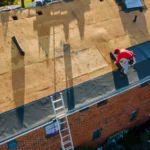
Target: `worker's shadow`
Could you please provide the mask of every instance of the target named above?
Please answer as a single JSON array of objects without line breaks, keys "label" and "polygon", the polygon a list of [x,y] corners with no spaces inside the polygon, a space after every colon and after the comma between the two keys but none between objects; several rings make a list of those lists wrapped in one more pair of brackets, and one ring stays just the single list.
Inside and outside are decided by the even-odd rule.
[{"label": "worker's shadow", "polygon": [[114,70],[112,73],[114,81],[114,85],[116,90],[120,89],[129,85],[129,83],[127,75],[124,74],[118,70]]},{"label": "worker's shadow", "polygon": [[[113,78],[114,82],[115,89],[117,90],[129,85],[129,83],[127,75],[126,75],[120,71],[119,66],[118,69],[114,70],[112,73]],[[110,54],[111,65],[112,63],[112,68],[115,68],[113,67],[114,65],[114,61],[117,59],[111,55]]]}]

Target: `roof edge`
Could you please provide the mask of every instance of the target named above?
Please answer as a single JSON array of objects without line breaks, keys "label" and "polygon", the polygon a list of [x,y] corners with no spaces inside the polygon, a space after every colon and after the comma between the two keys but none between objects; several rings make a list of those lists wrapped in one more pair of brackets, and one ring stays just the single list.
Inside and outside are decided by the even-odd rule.
[{"label": "roof edge", "polygon": [[[99,102],[103,101],[112,97],[118,94],[122,93],[131,89],[137,86],[146,82],[150,81],[150,76],[147,77],[136,82],[130,85],[128,85],[128,86],[115,91],[102,97],[98,99],[93,100],[93,101],[88,103],[84,105],[68,111],[67,114],[67,116],[69,116],[87,107],[89,107]],[[10,137],[5,140],[2,141],[4,142],[0,142],[0,145],[4,144],[15,139],[20,137],[24,135],[34,131],[45,126],[49,124],[54,120],[56,119],[54,117],[53,119],[49,121],[46,123],[40,125],[34,128],[32,128],[18,135]]]}]

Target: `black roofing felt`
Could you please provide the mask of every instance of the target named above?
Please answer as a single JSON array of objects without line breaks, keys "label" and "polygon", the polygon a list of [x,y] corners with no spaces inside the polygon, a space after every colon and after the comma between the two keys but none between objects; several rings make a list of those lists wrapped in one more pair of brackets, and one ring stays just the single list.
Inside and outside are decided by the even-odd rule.
[{"label": "black roofing felt", "polygon": [[[124,88],[129,89],[127,88],[131,87],[138,82],[146,78],[150,79],[150,41],[143,43],[130,48],[129,49],[134,51],[135,54],[136,52],[136,62],[137,62],[134,67],[135,68],[129,68],[128,75],[128,76],[122,78],[119,71],[117,70],[116,70],[112,72],[95,78],[91,80],[85,82],[73,87],[61,91],[64,97],[65,104],[71,113],[72,112],[80,108],[80,109],[86,107],[84,106],[94,103],[92,102],[97,102],[120,91]],[[47,122],[51,121],[54,117],[53,109],[51,103],[50,96],[49,96],[42,98],[26,105],[17,108],[7,112],[0,114],[0,143],[22,133],[32,129]],[[58,92],[54,94],[57,98]]]}]

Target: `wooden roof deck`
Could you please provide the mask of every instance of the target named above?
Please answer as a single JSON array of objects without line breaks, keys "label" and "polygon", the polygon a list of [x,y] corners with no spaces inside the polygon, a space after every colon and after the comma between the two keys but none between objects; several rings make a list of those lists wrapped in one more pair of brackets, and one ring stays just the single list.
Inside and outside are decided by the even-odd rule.
[{"label": "wooden roof deck", "polygon": [[[127,13],[120,11],[114,0],[100,2],[99,0],[78,0],[68,3],[63,2],[42,7],[26,9],[0,13],[0,57],[1,55],[0,64],[0,113],[7,111],[21,105],[26,104],[37,99],[48,95],[74,85],[81,83],[85,81],[109,72],[115,69],[115,67],[110,60],[109,53],[111,51],[116,47],[121,48],[128,47],[149,40],[150,34],[150,19],[149,0],[145,0],[147,10],[142,13],[138,11]],[[21,56],[11,39],[12,36],[16,36],[21,46],[25,52],[25,57]],[[132,21],[137,14],[137,22],[133,23]],[[42,11],[43,15],[38,15],[36,11]],[[18,16],[18,20],[13,20],[12,16]]]}]

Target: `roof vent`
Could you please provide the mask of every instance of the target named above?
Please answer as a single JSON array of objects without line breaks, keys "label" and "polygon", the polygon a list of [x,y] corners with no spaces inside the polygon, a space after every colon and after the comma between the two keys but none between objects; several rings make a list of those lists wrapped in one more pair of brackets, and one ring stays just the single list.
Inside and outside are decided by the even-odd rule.
[{"label": "roof vent", "polygon": [[18,20],[18,17],[16,16],[12,16],[13,20]]},{"label": "roof vent", "polygon": [[39,15],[43,15],[42,11],[37,11],[38,16]]},{"label": "roof vent", "polygon": [[108,101],[107,99],[102,101],[101,100],[98,104],[97,102],[97,107],[101,107],[109,102]]}]

